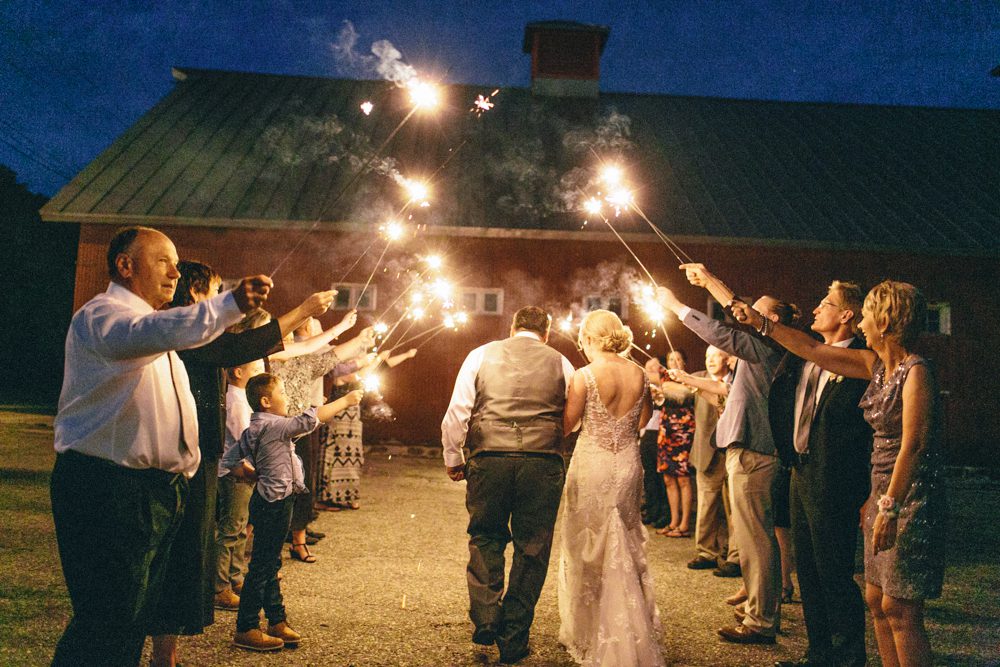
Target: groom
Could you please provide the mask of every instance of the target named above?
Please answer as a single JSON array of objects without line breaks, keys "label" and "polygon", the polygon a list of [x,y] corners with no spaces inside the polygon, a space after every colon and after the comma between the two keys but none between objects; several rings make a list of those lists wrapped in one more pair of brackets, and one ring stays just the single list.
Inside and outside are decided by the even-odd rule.
[{"label": "groom", "polygon": [[[574,367],[562,354],[547,346],[551,316],[538,307],[525,307],[515,313],[509,338],[480,346],[468,355],[459,372],[450,404],[442,423],[442,442],[447,473],[454,482],[466,479],[470,560],[467,569],[471,619],[476,627],[471,639],[481,645],[497,644],[502,663],[515,663],[529,654],[528,641],[535,606],[545,580],[558,507],[564,481],[564,463],[561,455],[563,410]],[[512,538],[515,546],[509,584],[504,596],[504,550]],[[467,445],[471,455],[466,462],[462,446]]]}]

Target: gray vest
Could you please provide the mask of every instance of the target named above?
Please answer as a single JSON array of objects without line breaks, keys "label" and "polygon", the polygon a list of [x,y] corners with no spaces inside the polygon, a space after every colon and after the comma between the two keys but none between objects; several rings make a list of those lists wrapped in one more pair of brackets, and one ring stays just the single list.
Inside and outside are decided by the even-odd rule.
[{"label": "gray vest", "polygon": [[471,416],[467,444],[472,456],[485,451],[561,454],[562,422],[566,390],[561,354],[533,337],[516,336],[488,344],[475,382],[476,399]]}]

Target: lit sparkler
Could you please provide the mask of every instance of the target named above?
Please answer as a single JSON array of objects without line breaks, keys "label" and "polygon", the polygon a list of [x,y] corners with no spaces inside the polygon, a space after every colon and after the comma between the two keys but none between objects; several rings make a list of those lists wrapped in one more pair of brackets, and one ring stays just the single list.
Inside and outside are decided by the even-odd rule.
[{"label": "lit sparkler", "polygon": [[374,106],[371,101],[364,101],[360,106],[361,111],[367,116],[371,114]]},{"label": "lit sparkler", "polygon": [[430,255],[423,258],[429,269],[438,270],[442,268],[443,264],[443,259],[438,255]]},{"label": "lit sparkler", "polygon": [[378,375],[372,374],[368,374],[362,380],[362,387],[366,393],[376,393],[380,392],[380,379]]},{"label": "lit sparkler", "polygon": [[407,88],[409,92],[411,101],[416,109],[431,109],[437,106],[439,102],[439,92],[436,86],[430,83],[413,77],[407,84]]},{"label": "lit sparkler", "polygon": [[374,333],[380,336],[384,334],[388,331],[389,327],[386,323],[382,322],[376,322],[373,326]]},{"label": "lit sparkler", "polygon": [[479,94],[474,102],[470,112],[474,113],[478,116],[492,109],[495,105],[491,100],[491,98],[499,93],[499,89],[495,89],[490,95],[485,97],[481,94]]}]

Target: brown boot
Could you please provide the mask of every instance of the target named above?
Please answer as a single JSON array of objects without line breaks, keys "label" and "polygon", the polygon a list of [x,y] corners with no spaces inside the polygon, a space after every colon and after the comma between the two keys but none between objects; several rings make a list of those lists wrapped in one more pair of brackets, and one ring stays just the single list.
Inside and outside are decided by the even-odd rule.
[{"label": "brown boot", "polygon": [[217,593],[214,597],[214,605],[216,609],[231,611],[237,611],[240,603],[240,598],[232,589],[227,589],[220,593]]},{"label": "brown boot", "polygon": [[281,639],[285,645],[294,646],[298,644],[302,639],[300,634],[290,628],[285,620],[277,624],[268,626],[267,630],[267,634]]},{"label": "brown boot", "polygon": [[284,646],[284,641],[277,637],[272,636],[263,632],[258,628],[254,628],[245,632],[238,632],[234,635],[233,642],[234,646],[254,651],[263,652],[279,650]]}]

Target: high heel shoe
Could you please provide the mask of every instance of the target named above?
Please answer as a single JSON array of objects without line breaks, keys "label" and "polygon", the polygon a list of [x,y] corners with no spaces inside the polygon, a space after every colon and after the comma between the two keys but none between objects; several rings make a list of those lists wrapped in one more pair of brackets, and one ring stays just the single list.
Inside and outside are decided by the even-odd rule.
[{"label": "high heel shoe", "polygon": [[[316,556],[312,555],[305,543],[300,544],[292,544],[289,548],[290,558],[306,563],[315,563],[317,559]],[[297,549],[301,547],[305,552],[305,556],[301,555]]]},{"label": "high heel shoe", "polygon": [[782,603],[787,604],[797,602],[794,598],[794,586],[790,586],[782,589]]}]

